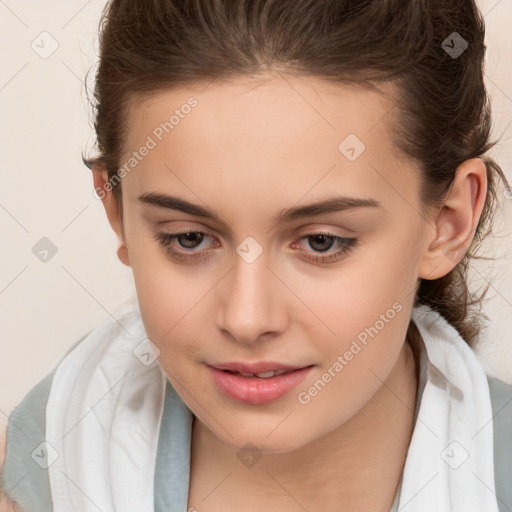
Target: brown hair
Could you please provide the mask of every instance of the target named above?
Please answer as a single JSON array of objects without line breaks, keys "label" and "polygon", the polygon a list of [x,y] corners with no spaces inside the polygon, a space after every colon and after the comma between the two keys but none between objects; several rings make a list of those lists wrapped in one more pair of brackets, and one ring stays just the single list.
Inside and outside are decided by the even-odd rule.
[{"label": "brown hair", "polygon": [[479,296],[470,291],[467,282],[468,265],[479,245],[492,228],[492,220],[497,204],[497,177],[508,183],[499,165],[484,154],[497,143],[490,142],[491,120],[490,104],[484,84],[484,19],[473,0],[224,0],[112,0],[106,6],[100,22],[100,59],[95,81],[94,98],[95,127],[99,157],[82,159],[87,166],[100,165],[107,169],[114,196],[122,208],[119,178],[115,182],[127,132],[126,115],[131,102],[162,90],[199,81],[257,75],[275,69],[291,74],[313,76],[334,82],[377,88],[378,83],[392,83],[399,87],[395,105],[399,108],[401,123],[394,132],[398,151],[417,162],[421,175],[422,206],[440,205],[453,182],[456,168],[467,159],[481,156],[487,168],[488,188],[486,202],[473,242],[463,258],[449,274],[436,280],[421,279],[414,304],[427,304],[442,315],[455,327],[470,346],[476,345],[480,331],[479,313],[470,311],[475,306],[480,306],[489,286]]}]

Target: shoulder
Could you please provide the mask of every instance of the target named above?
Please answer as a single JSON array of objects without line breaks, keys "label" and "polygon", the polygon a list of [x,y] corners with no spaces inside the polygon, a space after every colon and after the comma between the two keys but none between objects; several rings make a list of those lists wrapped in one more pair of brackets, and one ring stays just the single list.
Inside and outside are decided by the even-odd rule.
[{"label": "shoulder", "polygon": [[1,420],[0,423],[0,512],[24,512],[17,504],[13,502],[7,497],[6,492],[4,488],[4,482],[3,473],[5,457],[6,439],[6,435],[7,425],[5,420]]},{"label": "shoulder", "polygon": [[506,395],[510,397],[512,394],[512,384],[504,381],[496,377],[487,374],[487,378],[492,393],[498,396]]},{"label": "shoulder", "polygon": [[10,414],[6,425],[2,425],[1,432],[1,493],[0,512],[18,512],[47,511],[52,510],[48,472],[43,459],[34,458],[35,448],[41,446],[45,439],[46,406],[54,373],[54,371],[47,375],[32,388]]},{"label": "shoulder", "polygon": [[492,410],[493,433],[494,447],[495,485],[500,510],[512,510],[512,384],[509,384],[497,378],[487,375],[489,386]]},{"label": "shoulder", "polygon": [[498,436],[498,441],[501,439],[508,442],[510,450],[512,450],[512,384],[507,383],[495,377],[487,375],[493,416],[494,429]]},{"label": "shoulder", "polygon": [[[115,336],[117,323],[109,319],[93,329],[74,340],[54,367],[52,371],[32,387],[10,414],[7,420],[0,423],[0,512],[49,512],[53,510],[50,486],[46,446],[46,408],[55,374],[63,361],[76,349],[88,340],[97,342]],[[127,303],[119,310],[117,316],[128,321],[137,322],[140,318],[133,303]]]},{"label": "shoulder", "polygon": [[487,379],[489,386],[490,395],[493,414],[493,421],[498,428],[508,427],[510,436],[512,436],[512,385],[502,380],[487,374]]}]

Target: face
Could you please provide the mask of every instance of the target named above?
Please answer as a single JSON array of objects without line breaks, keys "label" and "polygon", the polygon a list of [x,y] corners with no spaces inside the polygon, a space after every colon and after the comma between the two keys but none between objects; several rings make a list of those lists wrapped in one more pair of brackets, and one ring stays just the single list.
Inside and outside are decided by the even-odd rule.
[{"label": "face", "polygon": [[[267,453],[294,450],[342,426],[366,406],[392,370],[403,348],[428,228],[427,222],[420,216],[419,173],[412,163],[400,158],[391,140],[393,113],[392,98],[364,89],[335,86],[314,79],[273,77],[257,83],[244,79],[163,92],[131,107],[123,164],[137,151],[137,162],[122,179],[124,237],[147,335],[160,351],[158,362],[190,410],[220,440],[237,449],[250,442]],[[231,363],[268,366],[230,366],[240,371],[282,369],[292,370],[280,376],[244,376],[216,368]],[[165,124],[174,112],[173,125]]]}]

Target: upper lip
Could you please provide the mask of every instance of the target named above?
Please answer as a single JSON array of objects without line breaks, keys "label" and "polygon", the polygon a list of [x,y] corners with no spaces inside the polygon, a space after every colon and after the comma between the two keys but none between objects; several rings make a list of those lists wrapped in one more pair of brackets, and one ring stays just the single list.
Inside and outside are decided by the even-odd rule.
[{"label": "upper lip", "polygon": [[209,365],[221,370],[225,370],[248,373],[262,373],[271,371],[288,370],[296,370],[306,367],[304,366],[293,366],[277,362],[265,361],[260,362],[251,363],[235,362],[231,362],[211,364]]}]

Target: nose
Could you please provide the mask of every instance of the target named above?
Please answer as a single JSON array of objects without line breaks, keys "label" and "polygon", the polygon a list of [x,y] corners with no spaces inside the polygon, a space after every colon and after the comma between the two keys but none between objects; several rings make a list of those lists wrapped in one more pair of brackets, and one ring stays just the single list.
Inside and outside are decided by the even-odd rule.
[{"label": "nose", "polygon": [[272,337],[284,331],[288,320],[283,295],[283,288],[286,288],[267,265],[267,260],[262,256],[252,263],[247,262],[236,254],[233,268],[226,277],[219,303],[220,304],[217,323],[218,328],[240,343],[247,344],[252,344],[264,337]]}]

